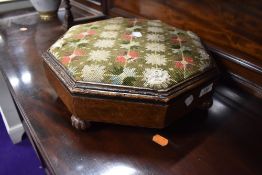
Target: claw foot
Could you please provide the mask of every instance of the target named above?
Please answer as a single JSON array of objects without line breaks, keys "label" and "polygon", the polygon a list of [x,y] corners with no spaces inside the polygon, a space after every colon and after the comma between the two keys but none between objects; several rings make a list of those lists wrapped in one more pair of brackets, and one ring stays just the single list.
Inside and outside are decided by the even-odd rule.
[{"label": "claw foot", "polygon": [[79,130],[84,130],[90,127],[91,126],[89,122],[82,120],[79,118],[73,115],[71,117],[71,122],[73,127]]},{"label": "claw foot", "polygon": [[214,99],[210,98],[206,100],[200,105],[200,107],[198,108],[205,110],[210,108],[213,104],[213,100]]}]

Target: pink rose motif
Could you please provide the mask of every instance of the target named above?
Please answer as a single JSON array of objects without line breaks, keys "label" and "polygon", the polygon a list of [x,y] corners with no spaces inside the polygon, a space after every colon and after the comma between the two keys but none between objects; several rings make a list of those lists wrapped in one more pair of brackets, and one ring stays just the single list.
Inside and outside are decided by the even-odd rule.
[{"label": "pink rose motif", "polygon": [[96,33],[96,31],[94,30],[89,30],[87,31],[88,35],[95,35]]},{"label": "pink rose motif", "polygon": [[117,56],[116,61],[117,62],[121,63],[125,63],[126,62],[126,58],[123,56]]},{"label": "pink rose motif", "polygon": [[71,56],[72,57],[78,56],[82,56],[86,55],[86,51],[82,49],[75,49]]},{"label": "pink rose motif", "polygon": [[187,64],[192,64],[193,63],[193,59],[190,57],[186,57],[184,60],[180,61],[176,61],[175,66],[175,67],[180,69],[185,68]]},{"label": "pink rose motif", "polygon": [[138,52],[134,51],[129,51],[128,54],[132,59],[137,59],[138,57]]},{"label": "pink rose motif", "polygon": [[133,37],[131,34],[125,34],[121,37],[125,40],[126,40],[130,41]]},{"label": "pink rose motif", "polygon": [[183,65],[181,61],[177,61],[175,64],[175,67],[180,69],[184,68],[184,63]]},{"label": "pink rose motif", "polygon": [[187,57],[186,59],[185,57],[185,61],[191,64],[193,63],[193,59],[191,57]]},{"label": "pink rose motif", "polygon": [[73,37],[76,39],[82,39],[86,37],[91,35],[95,35],[96,33],[96,31],[94,30],[88,30],[88,31],[80,33],[81,34],[77,34]]},{"label": "pink rose motif", "polygon": [[71,62],[71,58],[68,56],[64,56],[63,58],[62,56],[61,63],[65,65]]},{"label": "pink rose motif", "polygon": [[82,33],[78,34],[73,36],[75,37],[73,38],[77,39],[81,39],[85,38],[85,35]]}]

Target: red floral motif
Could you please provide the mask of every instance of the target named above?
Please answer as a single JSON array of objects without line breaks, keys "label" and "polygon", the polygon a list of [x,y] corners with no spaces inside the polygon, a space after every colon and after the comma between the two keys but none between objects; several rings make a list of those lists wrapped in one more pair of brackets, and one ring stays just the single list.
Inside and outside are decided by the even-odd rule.
[{"label": "red floral motif", "polygon": [[186,68],[184,67],[188,64],[192,64],[193,63],[193,59],[190,57],[186,57],[184,60],[180,61],[176,61],[175,65],[176,67],[177,68],[181,68],[179,69]]},{"label": "red floral motif", "polygon": [[88,35],[95,35],[96,33],[96,31],[94,30],[89,30],[87,31]]},{"label": "red floral motif", "polygon": [[191,57],[187,57],[186,56],[185,61],[191,64],[193,63],[193,59]]},{"label": "red floral motif", "polygon": [[184,63],[183,65],[181,61],[177,61],[175,64],[176,68],[182,69],[183,67],[184,69]]},{"label": "red floral motif", "polygon": [[82,33],[78,34],[73,36],[75,37],[73,38],[77,39],[81,39],[85,38],[85,35]]},{"label": "red floral motif", "polygon": [[134,51],[129,51],[128,54],[132,59],[137,59],[138,57],[138,52]]},{"label": "red floral motif", "polygon": [[67,64],[71,62],[71,58],[68,56],[64,56],[63,58],[62,56],[61,63],[63,64]]},{"label": "red floral motif", "polygon": [[121,37],[125,40],[126,40],[130,41],[133,37],[131,34],[125,34]]},{"label": "red floral motif", "polygon": [[86,55],[86,51],[81,49],[75,49],[71,56],[75,57],[76,56],[82,56]]},{"label": "red floral motif", "polygon": [[96,31],[94,30],[89,30],[85,32],[83,32],[74,36],[75,39],[82,39],[86,37],[87,36],[91,35],[95,35],[96,33]]},{"label": "red floral motif", "polygon": [[125,63],[126,62],[126,58],[123,56],[117,56],[116,61],[117,62],[121,63]]},{"label": "red floral motif", "polygon": [[62,57],[61,62],[63,64],[69,64],[71,61],[73,59],[77,56],[82,56],[86,55],[86,51],[81,49],[75,49],[71,55],[70,56],[66,56]]}]

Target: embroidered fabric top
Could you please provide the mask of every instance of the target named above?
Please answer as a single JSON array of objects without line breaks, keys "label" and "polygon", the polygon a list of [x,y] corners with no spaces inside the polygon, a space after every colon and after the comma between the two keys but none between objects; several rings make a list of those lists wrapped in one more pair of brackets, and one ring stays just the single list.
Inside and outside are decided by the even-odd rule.
[{"label": "embroidered fabric top", "polygon": [[118,17],[111,19],[90,23],[74,26],[67,31],[64,36],[52,45],[49,51],[66,69],[71,76],[77,81],[82,82],[95,82],[99,84],[121,85],[132,87],[147,88],[157,90],[163,90],[171,87],[181,82],[194,75],[202,72],[212,64],[209,56],[204,49],[198,36],[191,32],[182,30],[168,25],[158,20],[132,19]]}]

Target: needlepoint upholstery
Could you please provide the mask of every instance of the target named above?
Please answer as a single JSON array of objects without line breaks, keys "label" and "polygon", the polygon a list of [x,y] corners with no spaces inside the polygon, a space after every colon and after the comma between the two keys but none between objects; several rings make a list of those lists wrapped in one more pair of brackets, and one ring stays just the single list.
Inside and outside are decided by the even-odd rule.
[{"label": "needlepoint upholstery", "polygon": [[74,26],[67,31],[58,41],[51,46],[49,51],[59,62],[75,81],[81,82],[125,86],[136,88],[141,88],[157,90],[163,90],[168,89],[178,84],[195,75],[202,73],[211,66],[211,60],[209,56],[202,45],[198,36],[192,32],[179,29],[166,24],[158,20],[134,19],[129,19],[118,17],[110,19]]}]

